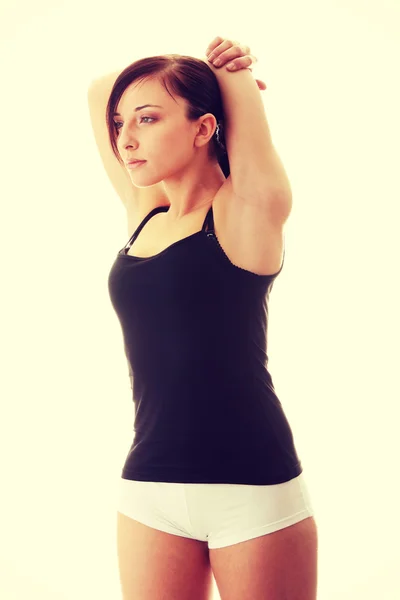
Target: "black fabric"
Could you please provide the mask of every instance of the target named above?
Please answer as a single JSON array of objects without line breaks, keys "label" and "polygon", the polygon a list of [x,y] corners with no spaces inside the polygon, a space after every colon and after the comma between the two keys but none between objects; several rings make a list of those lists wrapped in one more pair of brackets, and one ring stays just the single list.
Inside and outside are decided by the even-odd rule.
[{"label": "black fabric", "polygon": [[168,211],[169,206],[161,206],[150,212],[115,259],[109,274],[108,285],[112,304],[121,325],[135,408],[134,438],[122,471],[122,478],[141,481],[188,483],[218,483],[262,485],[283,483],[299,475],[303,470],[295,448],[292,431],[276,393],[268,367],[267,345],[268,299],[275,279],[282,269],[272,275],[265,276],[254,274],[231,263],[215,236],[212,208],[208,212],[201,231],[180,240],[154,256],[147,258],[132,257],[127,252],[145,224],[155,213]]}]

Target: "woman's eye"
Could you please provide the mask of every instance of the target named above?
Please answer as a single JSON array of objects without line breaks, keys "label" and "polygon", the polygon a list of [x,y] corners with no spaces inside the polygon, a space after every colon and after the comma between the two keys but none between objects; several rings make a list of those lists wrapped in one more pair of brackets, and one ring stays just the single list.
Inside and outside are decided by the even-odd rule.
[{"label": "woman's eye", "polygon": [[[114,124],[117,131],[120,129],[120,124],[122,127],[122,123],[120,122],[115,122],[114,120]],[[140,121],[141,123],[143,119],[152,119],[150,120],[154,121],[157,119],[150,117],[146,116],[142,116]]]},{"label": "woman's eye", "polygon": [[141,118],[141,122],[143,119],[151,119],[153,122],[155,119],[151,117],[149,117],[144,116]]}]

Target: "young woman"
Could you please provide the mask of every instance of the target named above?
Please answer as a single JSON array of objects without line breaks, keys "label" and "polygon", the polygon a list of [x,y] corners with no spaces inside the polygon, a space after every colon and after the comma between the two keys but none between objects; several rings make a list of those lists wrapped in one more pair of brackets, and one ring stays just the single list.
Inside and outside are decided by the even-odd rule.
[{"label": "young woman", "polygon": [[[127,211],[129,240],[113,262],[108,281],[111,300],[121,325],[135,406],[134,440],[123,467],[117,525],[118,554],[123,600],[205,600],[210,598],[213,574],[222,600],[315,600],[317,591],[317,527],[293,436],[268,370],[267,341],[268,297],[283,264],[284,246],[283,227],[290,213],[292,199],[289,181],[272,141],[260,93],[267,86],[253,77],[249,69],[254,60],[248,47],[218,37],[211,43],[205,60],[175,54],[141,59],[120,72],[94,82],[89,91],[89,104],[94,132],[104,166]],[[237,69],[229,72],[227,65],[233,61]]]}]

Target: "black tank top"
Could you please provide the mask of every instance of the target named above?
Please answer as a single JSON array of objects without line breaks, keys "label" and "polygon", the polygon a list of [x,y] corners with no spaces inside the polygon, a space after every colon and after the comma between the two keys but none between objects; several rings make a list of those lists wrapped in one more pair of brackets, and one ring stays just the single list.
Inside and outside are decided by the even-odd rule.
[{"label": "black tank top", "polygon": [[215,234],[211,207],[200,231],[174,243],[154,256],[146,258],[128,255],[127,251],[150,218],[159,212],[168,211],[169,206],[161,206],[151,211],[138,227],[124,248],[119,251],[109,274],[108,284],[111,302],[121,325],[135,408],[134,437],[122,471],[122,478],[141,481],[188,483],[216,483],[262,485],[283,483],[299,475],[303,469],[297,454],[291,429],[275,390],[268,368],[267,343],[268,299],[275,279],[282,269],[272,275],[258,275],[234,265],[222,249]]}]

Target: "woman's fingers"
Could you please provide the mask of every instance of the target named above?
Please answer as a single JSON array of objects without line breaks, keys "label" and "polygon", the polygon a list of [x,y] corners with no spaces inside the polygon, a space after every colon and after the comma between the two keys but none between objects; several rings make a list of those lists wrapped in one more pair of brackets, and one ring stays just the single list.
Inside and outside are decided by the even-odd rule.
[{"label": "woman's fingers", "polygon": [[222,66],[228,62],[238,58],[239,57],[244,57],[246,54],[242,47],[238,46],[238,45],[226,47],[224,49],[224,43],[217,48],[209,54],[208,59],[209,61],[214,63],[217,60],[221,61],[215,66]]},{"label": "woman's fingers", "polygon": [[206,54],[207,56],[214,50],[224,41],[223,38],[219,37],[214,38],[214,39],[209,45],[206,51]]},{"label": "woman's fingers", "polygon": [[260,90],[265,91],[267,88],[267,86],[263,81],[256,79],[256,82]]},{"label": "woman's fingers", "polygon": [[[248,69],[252,71],[251,66],[259,61],[256,57],[250,54],[250,48],[247,46],[241,46],[238,41],[225,40],[218,36],[210,44],[205,53],[208,58],[208,61],[212,63],[215,68],[219,68],[226,65],[227,70],[232,71],[244,69]],[[260,80],[255,80],[260,90],[266,90],[267,88],[266,84]]]},{"label": "woman's fingers", "polygon": [[[250,54],[250,49],[246,46],[240,45],[237,41],[233,42],[230,40],[222,40],[222,38],[216,38],[206,51],[206,55],[212,63],[216,59],[221,59],[221,66],[228,61],[241,56],[245,56],[246,54]],[[220,39],[222,43],[217,43]]]},{"label": "woman's fingers", "polygon": [[[246,56],[241,57],[233,60],[229,59],[227,66],[228,71],[229,70],[238,70],[248,68],[253,64],[253,60],[252,60],[251,56],[246,55]],[[225,64],[225,60],[221,65]]]}]

